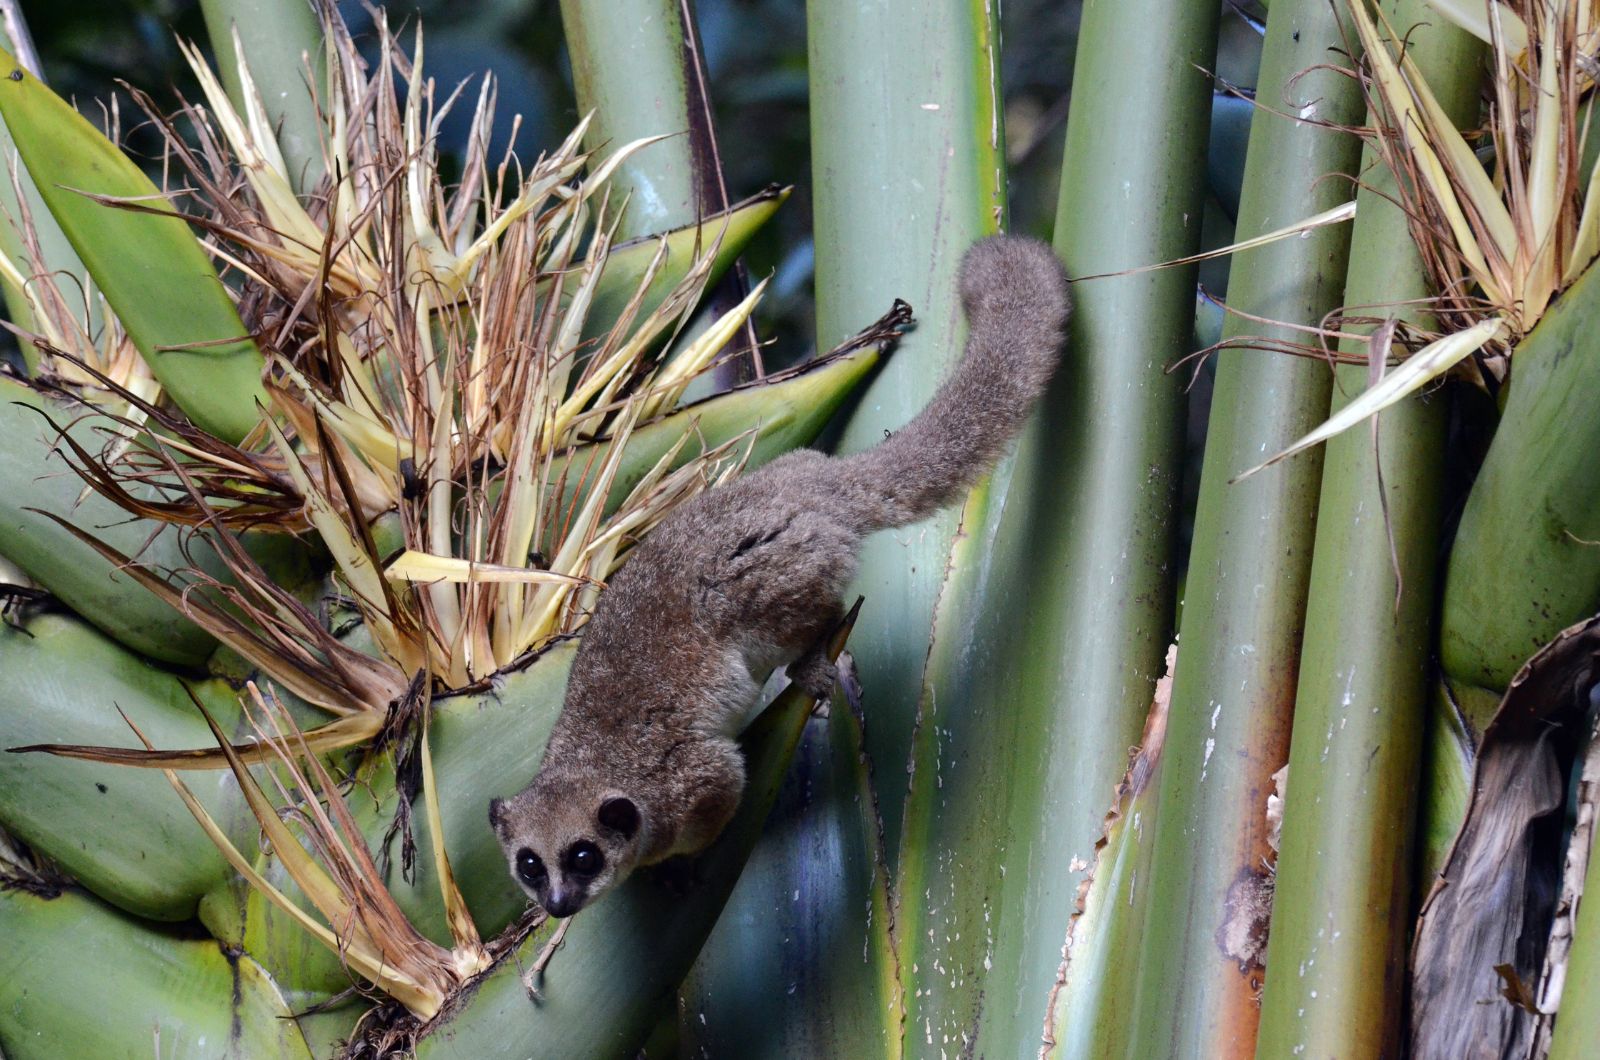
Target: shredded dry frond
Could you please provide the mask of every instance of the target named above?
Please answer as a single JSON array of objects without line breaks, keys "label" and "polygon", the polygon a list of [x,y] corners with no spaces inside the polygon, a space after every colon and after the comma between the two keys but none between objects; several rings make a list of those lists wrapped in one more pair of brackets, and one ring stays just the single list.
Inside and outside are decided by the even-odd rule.
[{"label": "shredded dry frond", "polygon": [[[247,103],[239,114],[195,47],[182,46],[205,97],[170,118],[136,92],[189,190],[188,209],[217,258],[240,276],[240,315],[269,360],[264,428],[239,447],[197,431],[68,335],[47,336],[60,362],[125,403],[113,421],[134,444],[93,453],[73,443],[71,456],[91,485],[136,515],[206,530],[268,529],[317,535],[333,560],[341,595],[352,601],[380,654],[381,681],[352,693],[299,671],[333,659],[313,616],[274,593],[252,562],[219,545],[235,576],[226,611],[189,601],[203,623],[285,686],[331,709],[336,687],[352,709],[382,709],[371,697],[406,687],[408,676],[426,670],[445,688],[464,688],[582,623],[594,593],[634,537],[723,473],[719,450],[620,498],[612,497],[627,440],[637,425],[669,412],[747,320],[765,286],[698,335],[679,338],[713,271],[721,236],[713,219],[688,259],[661,238],[651,254],[611,255],[618,214],[606,191],[609,174],[647,139],[592,157],[581,149],[586,123],[526,169],[509,155],[495,166],[484,154],[495,111],[492,79],[478,90],[462,181],[446,186],[439,173],[434,137],[447,112],[473,98],[459,90],[441,102],[423,71],[422,33],[408,56],[379,11],[375,62],[364,63],[336,11],[324,4],[329,56],[322,186],[297,199],[240,48],[237,57]],[[162,431],[137,432],[152,417]]]}]

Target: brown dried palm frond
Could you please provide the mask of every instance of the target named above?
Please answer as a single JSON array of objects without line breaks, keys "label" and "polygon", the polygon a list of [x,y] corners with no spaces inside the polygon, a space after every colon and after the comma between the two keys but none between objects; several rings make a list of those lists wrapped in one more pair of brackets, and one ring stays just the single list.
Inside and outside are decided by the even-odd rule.
[{"label": "brown dried palm frond", "polygon": [[1593,53],[1600,41],[1593,3],[1554,3],[1543,0],[1435,5],[1446,16],[1491,44],[1490,99],[1482,138],[1494,161],[1491,170],[1451,120],[1404,49],[1384,40],[1379,27],[1400,41],[1409,26],[1389,26],[1369,0],[1350,0],[1365,51],[1370,97],[1379,120],[1372,142],[1396,179],[1398,195],[1440,297],[1437,312],[1452,331],[1497,316],[1505,330],[1490,346],[1491,366],[1502,370],[1508,348],[1537,323],[1552,300],[1600,254],[1600,199],[1595,175],[1582,182],[1583,106],[1595,93]]},{"label": "brown dried palm frond", "polygon": [[[1491,45],[1490,102],[1483,134],[1494,160],[1491,171],[1445,110],[1403,45],[1410,27],[1391,25],[1374,0],[1346,0],[1359,36],[1373,127],[1366,132],[1382,163],[1394,177],[1394,199],[1407,216],[1412,236],[1438,295],[1429,308],[1444,328],[1322,425],[1240,478],[1356,425],[1452,371],[1483,387],[1505,379],[1516,344],[1535,327],[1554,299],[1600,257],[1600,166],[1583,181],[1581,161],[1587,122],[1579,116],[1594,100],[1597,66],[1593,57],[1600,44],[1600,11],[1591,0],[1558,3],[1551,0],[1449,0],[1432,4],[1445,16]],[[1398,341],[1387,350],[1404,352]]]},{"label": "brown dried palm frond", "polygon": [[[321,918],[303,909],[260,873],[252,858],[239,851],[172,769],[164,772],[193,815],[236,871],[266,898],[340,956],[350,970],[400,1002],[421,1019],[429,1019],[461,985],[490,966],[493,954],[483,943],[454,882],[441,833],[425,726],[419,742],[424,774],[423,794],[434,829],[433,851],[453,944],[447,949],[418,932],[393,898],[336,783],[276,697],[251,683],[242,702],[276,798],[275,803],[203,706],[196,700],[270,848]],[[123,716],[148,749],[149,744],[133,722]]]},{"label": "brown dried palm frond", "polygon": [[[666,283],[667,242],[636,275],[609,272],[621,205],[607,195],[609,173],[648,140],[619,146],[602,160],[581,150],[584,122],[558,148],[525,167],[512,156],[487,156],[496,98],[492,79],[440,98],[423,72],[422,33],[408,55],[378,11],[376,60],[366,64],[332,5],[324,5],[329,75],[323,111],[326,178],[305,198],[295,196],[241,48],[238,59],[246,104],[238,114],[195,48],[183,46],[206,97],[166,116],[141,93],[133,93],[167,141],[170,166],[182,175],[185,208],[235,282],[242,318],[267,356],[269,405],[258,433],[238,446],[224,444],[138,393],[129,393],[122,427],[151,418],[162,429],[97,454],[75,444],[71,455],[90,484],[134,514],[217,533],[248,527],[317,535],[331,554],[342,594],[353,601],[382,657],[383,675],[355,703],[422,670],[450,689],[467,686],[581,623],[594,594],[630,542],[676,505],[736,468],[731,445],[703,454],[677,470],[665,459],[613,509],[618,467],[633,428],[670,410],[748,318],[762,289],[695,337],[683,331],[711,273],[719,238],[711,236],[676,282]],[[226,609],[203,622],[297,694],[309,682],[292,669],[339,662],[305,616],[266,588],[264,574],[239,558]],[[446,185],[433,146],[445,114],[470,102],[475,109],[460,183]],[[218,547],[231,566],[242,549]]]}]

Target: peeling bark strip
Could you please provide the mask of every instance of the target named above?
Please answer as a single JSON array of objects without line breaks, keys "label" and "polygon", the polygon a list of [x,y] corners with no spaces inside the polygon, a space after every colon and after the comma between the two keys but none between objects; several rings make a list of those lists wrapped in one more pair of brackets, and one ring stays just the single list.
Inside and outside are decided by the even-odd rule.
[{"label": "peeling bark strip", "polygon": [[1600,801],[1600,740],[1591,728],[1583,761],[1577,797],[1576,818],[1568,845],[1561,891],[1549,937],[1549,944],[1533,1008],[1536,1025],[1531,1056],[1541,1060],[1549,1054],[1553,1042],[1554,1020],[1562,1000],[1573,941],[1578,906],[1582,897],[1590,861],[1597,806]]},{"label": "peeling bark strip", "polygon": [[1527,1056],[1538,1020],[1505,996],[1502,980],[1532,984],[1542,979],[1566,852],[1561,840],[1567,779],[1587,736],[1585,723],[1590,693],[1600,675],[1600,615],[1568,628],[1530,659],[1512,681],[1485,734],[1475,769],[1472,797],[1462,828],[1421,913],[1412,960],[1411,1044],[1415,1060]]},{"label": "peeling bark strip", "polygon": [[[1100,880],[1109,846],[1126,832],[1121,823],[1133,808],[1135,800],[1149,788],[1164,748],[1171,693],[1177,657],[1177,644],[1168,647],[1165,673],[1156,683],[1152,704],[1138,746],[1131,749],[1129,768],[1114,790],[1112,804],[1105,817],[1102,833],[1094,846],[1091,865],[1074,860],[1073,868],[1088,868],[1076,894],[1056,978],[1047,996],[1039,1057],[1044,1060],[1059,1046],[1054,1033],[1062,1014],[1061,1006],[1073,967],[1072,963],[1099,934],[1107,904],[1115,895],[1109,890],[1117,880]],[[1092,897],[1104,900],[1092,902]]]}]

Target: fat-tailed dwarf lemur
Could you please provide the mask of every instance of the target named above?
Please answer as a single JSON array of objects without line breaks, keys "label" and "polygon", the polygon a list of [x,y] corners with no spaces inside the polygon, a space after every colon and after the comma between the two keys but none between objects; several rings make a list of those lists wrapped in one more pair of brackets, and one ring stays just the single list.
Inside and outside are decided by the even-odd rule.
[{"label": "fat-tailed dwarf lemur", "polygon": [[746,776],[736,736],[770,671],[786,663],[789,677],[819,699],[831,690],[837,672],[816,646],[842,616],[842,594],[855,573],[858,547],[868,534],[917,522],[953,502],[994,463],[1024,424],[1058,363],[1069,306],[1065,272],[1047,244],[1012,235],[978,241],[963,257],[958,286],[970,329],[962,361],[920,414],[873,449],[847,457],[797,450],[679,507],[647,536],[603,591],[576,652],[563,705],[536,777],[520,794],[490,801],[489,817],[518,883],[553,917],[569,917],[642,866],[701,851],[717,837],[737,809]]}]

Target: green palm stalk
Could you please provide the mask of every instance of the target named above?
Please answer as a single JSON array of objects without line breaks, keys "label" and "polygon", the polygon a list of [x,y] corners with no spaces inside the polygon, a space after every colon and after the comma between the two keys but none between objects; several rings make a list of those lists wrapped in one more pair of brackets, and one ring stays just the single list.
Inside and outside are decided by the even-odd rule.
[{"label": "green palm stalk", "polygon": [[[1260,349],[1232,349],[1219,358],[1182,618],[1180,648],[1153,822],[1153,850],[1137,977],[1121,989],[1134,995],[1131,1055],[1246,1055],[1254,1049],[1270,896],[1266,808],[1272,775],[1286,759],[1321,468],[1319,453],[1285,463],[1239,483],[1231,479],[1323,418],[1328,406],[1331,379],[1323,364]],[[1251,130],[1237,234],[1242,240],[1332,207],[1349,197],[1349,183],[1333,175],[1355,173],[1360,144],[1353,136],[1321,125],[1354,126],[1363,112],[1358,85],[1331,69],[1319,69],[1355,38],[1347,21],[1321,0],[1277,0],[1269,16],[1256,98],[1275,110],[1291,110],[1295,117],[1261,114]],[[1230,276],[1227,339],[1248,335],[1296,343],[1340,303],[1349,229],[1334,225],[1237,255]]]},{"label": "green palm stalk", "polygon": [[[1442,395],[1410,398],[1379,416],[1375,430],[1350,430],[1326,446],[1279,855],[1258,1056],[1284,1056],[1302,1044],[1304,1056],[1382,1055],[1398,1051],[1408,933],[1402,911],[1410,906],[1418,770],[1425,723],[1447,409]],[[1370,185],[1360,191],[1344,298],[1355,315],[1393,313],[1410,328],[1431,331],[1438,323],[1419,309],[1432,293],[1423,260],[1394,193],[1395,184],[1383,157],[1396,154],[1392,143],[1384,152],[1368,146],[1362,168]],[[1466,125],[1476,115],[1484,49],[1474,37],[1449,25],[1430,26],[1426,5],[1403,0],[1383,7],[1389,25],[1405,35],[1406,52],[1454,120]],[[1334,412],[1368,385],[1368,366],[1350,362],[1335,369]],[[1340,353],[1370,360],[1386,357],[1393,324],[1377,328],[1370,340],[1344,339]],[[1375,111],[1368,124],[1382,128],[1388,116]]]}]

